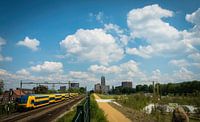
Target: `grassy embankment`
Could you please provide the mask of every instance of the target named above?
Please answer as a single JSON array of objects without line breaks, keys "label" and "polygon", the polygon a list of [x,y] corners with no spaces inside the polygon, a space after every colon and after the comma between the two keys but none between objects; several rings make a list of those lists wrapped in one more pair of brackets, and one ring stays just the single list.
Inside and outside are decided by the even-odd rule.
[{"label": "grassy embankment", "polygon": [[97,95],[103,99],[115,99],[115,101],[123,105],[124,106],[138,110],[142,109],[143,108],[150,103],[150,99],[151,101],[150,97],[147,97],[143,94],[122,95],[107,95],[99,94]]},{"label": "grassy embankment", "polygon": [[[56,122],[72,122],[74,116],[75,116],[77,109],[76,111],[76,106],[75,106],[71,108],[71,111],[70,111],[62,117],[58,119],[58,121]],[[82,101],[77,105],[82,105],[85,101],[84,99],[83,101]]]},{"label": "grassy embankment", "polygon": [[91,113],[90,114],[91,118],[91,122],[108,122],[105,115],[103,110],[100,109],[96,101],[95,100],[94,96],[92,95],[91,94],[90,101],[90,109]]},{"label": "grassy embankment", "polygon": [[180,105],[190,105],[199,106],[200,108],[200,96],[196,97],[192,96],[164,96],[166,97],[162,97],[162,99],[158,102],[161,104],[176,103],[178,103]]},{"label": "grassy embankment", "polygon": [[[107,122],[107,121],[106,117],[104,113],[98,106],[97,102],[96,102],[94,97],[92,94],[90,97],[90,112],[91,122]],[[76,106],[75,108],[71,108],[73,109],[68,113],[58,120],[58,122],[72,122],[74,115],[75,117],[76,111]],[[83,104],[85,101],[86,100],[82,101],[79,105]]]},{"label": "grassy embankment", "polygon": [[[145,94],[139,93],[138,94],[124,95],[98,95],[103,99],[114,99],[124,107],[120,107],[112,103],[110,103],[111,105],[123,113],[129,118],[134,121],[141,121],[148,120],[149,122],[158,121],[170,122],[171,120],[172,114],[170,113],[164,113],[164,114],[159,111],[153,112],[152,114],[148,115],[141,111],[144,107],[150,103],[154,103],[152,102],[155,101],[152,97],[148,96],[143,95]],[[199,105],[199,97],[186,97],[179,96],[175,97],[164,97],[159,101],[156,102],[163,104],[173,103],[177,103],[181,105],[187,105],[185,104],[192,105]],[[195,122],[195,120],[190,119],[190,121]]]}]

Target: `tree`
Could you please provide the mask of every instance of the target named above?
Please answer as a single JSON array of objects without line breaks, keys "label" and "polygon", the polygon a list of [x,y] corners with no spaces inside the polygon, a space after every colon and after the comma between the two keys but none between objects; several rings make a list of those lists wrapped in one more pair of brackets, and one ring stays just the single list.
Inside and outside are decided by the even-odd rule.
[{"label": "tree", "polygon": [[86,88],[82,87],[79,88],[79,93],[85,93],[86,92]]},{"label": "tree", "polygon": [[138,92],[142,91],[142,85],[137,85],[136,88],[136,92]]},{"label": "tree", "polygon": [[148,84],[147,86],[146,84],[142,86],[142,91],[147,92],[149,92],[149,89]]},{"label": "tree", "polygon": [[149,85],[149,89],[148,87],[150,93],[153,93],[153,85]]},{"label": "tree", "polygon": [[48,93],[48,87],[43,85],[39,85],[39,86],[33,88],[34,92],[37,94],[41,94]]}]

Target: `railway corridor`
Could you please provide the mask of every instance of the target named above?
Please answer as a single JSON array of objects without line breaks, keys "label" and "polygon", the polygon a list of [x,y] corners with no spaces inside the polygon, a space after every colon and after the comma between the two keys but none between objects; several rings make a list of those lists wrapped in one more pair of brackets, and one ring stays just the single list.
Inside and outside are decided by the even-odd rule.
[{"label": "railway corridor", "polygon": [[47,122],[56,121],[60,115],[61,115],[65,112],[69,110],[70,110],[70,108],[84,98],[83,94],[82,96],[77,96],[72,98],[65,101],[60,102],[56,103],[46,106],[41,107],[36,109],[25,112],[19,113],[13,116],[9,116],[1,119],[0,121],[3,122]]},{"label": "railway corridor", "polygon": [[[106,102],[97,102],[99,106],[105,113],[109,122],[130,122],[132,121],[124,116],[126,115],[124,115],[120,112],[111,106]],[[95,99],[97,100],[98,98],[98,100],[101,99],[98,95],[94,94]]]}]

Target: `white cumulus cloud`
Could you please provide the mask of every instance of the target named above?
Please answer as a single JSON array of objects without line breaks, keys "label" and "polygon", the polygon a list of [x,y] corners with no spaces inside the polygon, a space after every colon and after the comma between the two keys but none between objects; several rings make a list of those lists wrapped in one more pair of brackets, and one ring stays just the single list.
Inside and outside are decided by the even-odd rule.
[{"label": "white cumulus cloud", "polygon": [[20,69],[22,70],[19,70],[15,73],[17,74],[26,76],[30,75],[30,72],[25,69]]},{"label": "white cumulus cloud", "polygon": [[7,56],[3,56],[1,53],[2,49],[2,46],[6,44],[6,40],[1,37],[0,38],[0,62],[3,61],[12,61],[13,60],[12,57]]},{"label": "white cumulus cloud", "polygon": [[145,74],[141,71],[140,72],[139,65],[139,64],[133,60],[129,60],[128,62],[123,63],[119,65],[108,66],[98,65],[92,65],[87,69],[91,72],[97,74],[109,74],[113,76],[113,80],[131,80],[136,78],[143,79],[145,78]]},{"label": "white cumulus cloud", "polygon": [[111,62],[115,61],[119,61],[123,56],[123,49],[122,49],[117,45],[115,40],[112,35],[105,33],[106,32],[102,29],[96,29],[90,30],[78,29],[76,33],[72,35],[68,35],[65,39],[60,42],[60,46],[66,50],[66,53],[70,54],[75,55],[81,59],[86,59],[84,60],[95,62],[95,61],[100,63],[106,65]]},{"label": "white cumulus cloud", "polygon": [[32,66],[30,69],[35,72],[43,72],[56,73],[57,72],[58,73],[63,71],[63,64],[60,62],[52,62],[46,61],[42,64],[36,65],[37,66]]},{"label": "white cumulus cloud", "polygon": [[39,49],[40,41],[36,39],[32,39],[28,37],[24,37],[26,38],[22,41],[19,41],[17,44],[17,45],[24,46],[34,51],[37,51]]},{"label": "white cumulus cloud", "polygon": [[174,60],[170,60],[169,63],[176,66],[181,67],[186,67],[190,65],[189,62],[188,62],[184,59],[179,59],[181,60],[172,59]]},{"label": "white cumulus cloud", "polygon": [[187,14],[186,17],[186,19],[187,21],[192,23],[196,25],[200,25],[200,9],[199,7],[196,11],[191,14]]},{"label": "white cumulus cloud", "polygon": [[108,67],[101,65],[91,65],[88,70],[95,73],[107,74],[110,73],[118,73],[121,69],[117,66],[112,66]]},{"label": "white cumulus cloud", "polygon": [[149,5],[142,8],[135,9],[131,10],[128,14],[127,23],[129,28],[131,32],[131,36],[133,39],[138,38],[143,39],[148,43],[145,46],[141,45],[138,47],[127,48],[127,52],[128,54],[137,55],[145,58],[149,58],[153,56],[154,55],[175,55],[180,52],[185,53],[191,52],[195,49],[194,48],[191,44],[186,41],[189,40],[184,37],[188,34],[188,33],[184,31],[183,32],[178,30],[174,27],[168,23],[163,20],[163,18],[173,17],[174,12],[166,9],[161,8],[159,5],[155,4],[153,5]]}]

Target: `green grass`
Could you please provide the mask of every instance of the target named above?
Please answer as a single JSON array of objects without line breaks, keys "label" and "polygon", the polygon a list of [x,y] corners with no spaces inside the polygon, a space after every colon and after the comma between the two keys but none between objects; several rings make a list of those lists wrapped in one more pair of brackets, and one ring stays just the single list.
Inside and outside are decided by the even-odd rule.
[{"label": "green grass", "polygon": [[94,96],[92,94],[90,97],[90,110],[91,114],[90,112],[91,122],[108,122],[105,115],[103,110],[99,108],[99,107],[96,101],[95,100]]},{"label": "green grass", "polygon": [[[143,93],[136,93],[138,94],[124,95],[98,95],[102,98],[113,99],[113,98],[124,107],[121,108],[116,105],[111,105],[113,106],[126,115],[130,115],[127,117],[131,119],[131,120],[142,119],[155,121],[170,122],[172,117],[171,113],[167,113],[163,114],[159,112],[153,113],[155,114],[146,115],[140,110],[150,103],[156,102],[152,97],[145,96]],[[200,106],[200,100],[199,102],[200,97],[184,96],[165,96],[159,101],[157,101],[158,103],[163,104],[173,103],[177,103],[181,105],[191,105]],[[191,122],[195,122],[199,121],[192,118],[190,118],[190,120]],[[144,115],[141,115],[142,114]]]},{"label": "green grass", "polygon": [[185,96],[174,96],[168,97],[170,96],[166,97],[168,96],[164,97],[159,101],[159,103],[164,104],[173,103],[177,103],[181,105],[189,105],[200,106],[200,97]]},{"label": "green grass", "polygon": [[68,113],[58,120],[57,122],[72,122],[74,115],[75,117],[76,112],[77,111],[73,109],[73,110]]},{"label": "green grass", "polygon": [[124,106],[138,110],[142,109],[143,108],[150,103],[150,97],[146,97],[144,94],[140,93],[136,94],[124,95],[108,95],[98,94],[99,97],[103,99],[115,99],[116,101],[117,102],[123,105]]},{"label": "green grass", "polygon": [[[76,107],[72,108],[72,112],[71,110],[70,112],[66,114],[57,121],[58,122],[72,122],[74,115],[75,117],[76,111]],[[78,104],[81,105],[86,101],[84,100],[82,101],[80,101],[82,102]]]},{"label": "green grass", "polygon": [[[108,122],[104,113],[103,110],[101,110],[98,106],[97,102],[96,102],[94,97],[92,94],[90,97],[90,112],[91,122]],[[76,111],[76,106],[73,110],[68,113],[58,120],[58,122],[72,122],[74,115],[75,117]],[[79,105],[83,104],[85,101],[84,99]]]},{"label": "green grass", "polygon": [[147,97],[143,94],[139,93],[139,94],[123,95],[121,95],[117,97],[115,96],[116,101],[123,105],[124,106],[134,109],[139,110],[143,109],[145,106],[149,104],[151,100],[150,101],[150,97]]},{"label": "green grass", "polygon": [[114,98],[120,95],[107,95],[101,94],[97,94],[100,98],[105,99],[116,99]]}]

